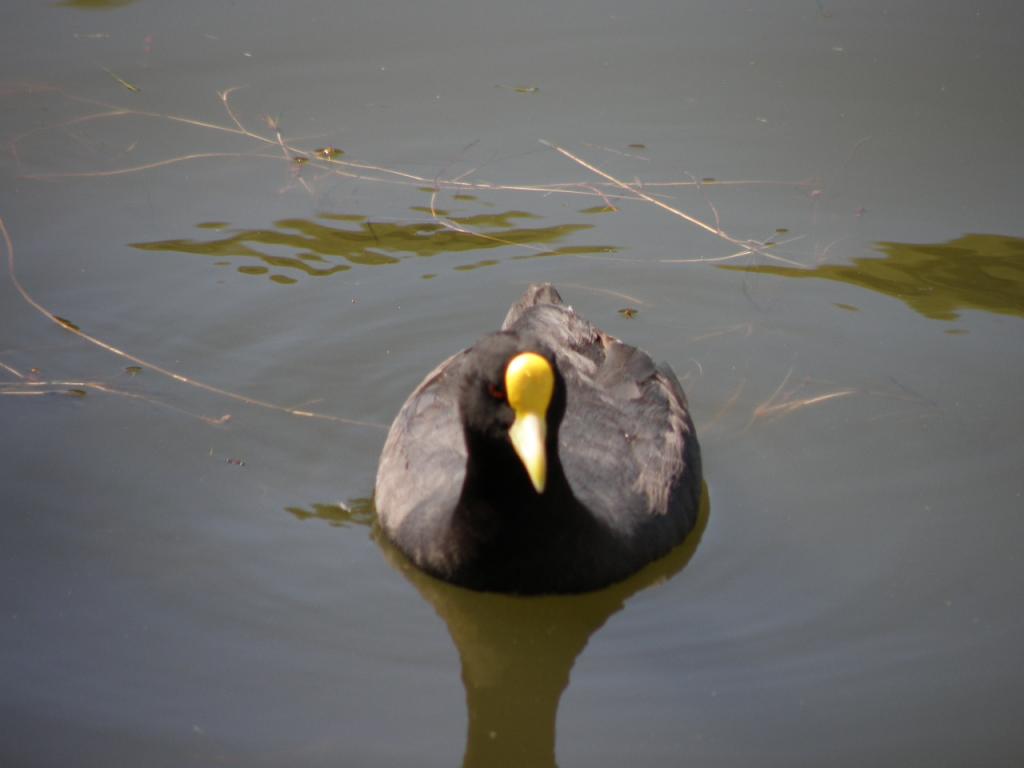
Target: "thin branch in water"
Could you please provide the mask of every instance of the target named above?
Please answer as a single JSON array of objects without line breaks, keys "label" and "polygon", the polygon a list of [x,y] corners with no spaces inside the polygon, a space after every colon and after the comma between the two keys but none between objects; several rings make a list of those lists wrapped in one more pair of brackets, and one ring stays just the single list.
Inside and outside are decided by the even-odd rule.
[{"label": "thin branch in water", "polygon": [[8,231],[2,217],[0,217],[0,236],[6,245],[8,273],[13,285],[25,301],[38,312],[61,328],[110,353],[184,384],[252,406],[263,408],[296,416],[325,420],[357,426],[377,428],[386,428],[386,425],[290,408],[266,401],[248,397],[183,375],[124,351],[86,333],[68,321],[60,317],[34,299],[21,283],[17,276],[15,268],[15,251]]},{"label": "thin branch in water", "polygon": [[95,391],[115,396],[138,400],[194,418],[211,425],[218,426],[226,423],[232,418],[229,413],[216,418],[197,413],[162,401],[154,397],[115,388],[100,382],[90,381],[33,381],[31,382],[0,383],[0,396],[65,396],[82,397],[87,390]]},{"label": "thin branch in water", "polygon": [[760,419],[768,420],[787,415],[801,409],[858,393],[856,389],[848,388],[809,397],[799,398],[792,397],[807,381],[802,382],[794,389],[783,395],[782,393],[793,372],[792,367],[769,398],[754,408],[749,425]]},{"label": "thin branch in water", "polygon": [[722,231],[720,216],[717,208],[711,201],[706,192],[705,185],[691,174],[687,172],[687,176],[693,180],[697,189],[701,192],[703,199],[710,209],[714,217],[716,231],[721,233]]},{"label": "thin branch in water", "polygon": [[247,130],[238,118],[230,104],[229,99],[231,94],[244,86],[233,86],[217,93],[229,117],[241,132],[246,133]]},{"label": "thin branch in water", "polygon": [[[139,165],[103,171],[62,172],[31,174],[22,175],[22,179],[45,180],[63,178],[94,178],[111,177],[144,171],[175,164],[183,161],[217,158],[266,158],[270,156],[249,153],[210,152],[212,153],[194,153],[161,160]],[[269,159],[280,159],[275,156]]]},{"label": "thin branch in water", "polygon": [[594,194],[602,198],[606,207],[612,212],[619,212],[619,208],[614,205],[606,194],[597,187],[590,184],[584,184],[582,188],[592,190]]},{"label": "thin branch in water", "polygon": [[[316,196],[306,181],[301,175],[301,166],[294,163],[301,157],[304,163],[309,161],[307,157],[293,150],[285,143],[277,120],[268,118],[268,123],[274,132],[276,141],[282,152],[283,159],[290,164],[295,171],[295,178],[304,188],[311,198]],[[225,98],[225,106],[227,106],[227,101]],[[235,119],[233,113],[231,118]]]},{"label": "thin branch in water", "polygon": [[[177,115],[121,107],[97,100],[85,98],[67,93],[60,89],[54,89],[68,100],[100,108],[104,111],[79,116],[16,136],[9,141],[8,146],[16,160],[20,162],[18,144],[29,136],[43,130],[55,130],[104,119],[131,116],[155,119],[244,136],[266,144],[277,144],[275,140],[249,130],[240,122],[230,106],[228,99],[231,93],[239,88],[237,86],[218,93],[234,127]],[[166,160],[118,172],[131,172],[145,170],[165,164]],[[59,174],[45,175],[39,174],[27,178],[44,178],[88,174]],[[202,154],[185,155],[185,159],[222,155],[202,153]]]},{"label": "thin branch in water", "polygon": [[632,159],[639,160],[649,163],[652,161],[649,157],[639,154],[626,152],[615,148],[591,143],[584,142],[583,146],[607,152],[613,154]]},{"label": "thin branch in water", "polygon": [[715,427],[733,408],[738,400],[746,384],[746,380],[742,380],[733,392],[716,412],[711,417],[706,423],[700,426],[700,430],[703,432]]},{"label": "thin branch in water", "polygon": [[141,92],[141,89],[137,86],[127,81],[105,66],[97,65],[102,69],[121,86],[132,92],[137,93]]},{"label": "thin branch in water", "polygon": [[857,394],[857,390],[851,389],[846,389],[811,397],[798,399],[770,405],[766,403],[759,405],[754,411],[752,421],[762,418],[771,418],[788,414],[800,409],[850,395]]},{"label": "thin branch in water", "polygon": [[793,262],[767,252],[761,244],[750,241],[742,241],[717,228],[713,227],[705,222],[646,193],[634,186],[625,183],[608,173],[591,164],[567,150],[557,145],[541,140],[542,144],[546,145],[585,168],[611,182],[622,189],[632,193],[636,197],[652,204],[725,241],[741,247],[748,251],[760,254],[769,259],[792,264]]},{"label": "thin branch in water", "polygon": [[23,379],[26,377],[14,368],[0,361],[0,367],[13,375],[19,379]]},{"label": "thin branch in water", "polygon": [[513,241],[470,229],[448,218],[435,216],[436,222],[446,229],[487,241],[509,246],[518,247],[540,254],[548,253],[550,249],[544,248],[527,243],[521,243]]},{"label": "thin branch in water", "polygon": [[600,176],[637,197],[657,206],[716,236],[738,245],[747,245],[733,238],[692,216],[669,205],[614,177],[563,148],[541,139],[542,144],[546,145],[590,171]]},{"label": "thin branch in water", "polygon": [[[728,255],[715,257],[703,257],[684,259],[661,259],[659,263],[711,263],[728,261],[762,252],[745,248],[745,249]],[[805,269],[805,265],[778,255],[772,254],[773,259],[796,268]],[[775,243],[761,245],[771,248],[791,243],[803,239],[806,235],[800,235]]]},{"label": "thin branch in water", "polygon": [[739,333],[745,337],[751,336],[753,332],[753,324],[749,322],[732,325],[722,329],[708,332],[701,335],[689,338],[689,342],[693,343],[733,333]]},{"label": "thin branch in water", "polygon": [[625,301],[642,306],[652,306],[640,298],[625,293],[609,289],[585,285],[578,283],[564,283],[564,287],[586,291],[597,294],[601,294],[624,300]]},{"label": "thin branch in water", "polygon": [[[781,181],[762,179],[740,179],[736,180],[702,179],[699,183],[705,186],[781,186],[807,188],[815,183],[809,180],[795,181]],[[665,181],[661,182],[647,182],[643,185],[648,188],[665,188],[692,187],[696,184],[691,181]]]},{"label": "thin branch in water", "polygon": [[[376,183],[396,183],[415,186],[432,186],[439,190],[468,191],[530,192],[599,198],[612,210],[616,209],[614,200],[639,199],[654,203],[659,195],[653,190],[698,186],[694,181],[641,182],[637,180],[629,184],[604,174],[607,181],[596,183],[569,182],[532,185],[528,184],[508,185],[467,179],[479,169],[470,169],[452,179],[429,179],[420,175],[368,163],[332,158],[325,160],[312,157],[310,152],[296,145],[297,139],[285,139],[277,120],[268,120],[271,135],[264,135],[247,127],[232,104],[231,96],[242,87],[232,86],[216,93],[228,120],[226,125],[179,115],[128,108],[67,93],[58,88],[21,88],[15,92],[56,92],[69,101],[87,105],[100,110],[27,132],[9,140],[8,147],[18,166],[22,165],[19,144],[30,135],[47,130],[56,130],[90,122],[129,116],[161,120],[248,138],[266,145],[273,145],[282,151],[279,156],[256,153],[194,153],[111,170],[30,174],[27,178],[42,179],[113,176],[156,169],[178,162],[189,160],[237,157],[283,160],[294,165],[295,155],[308,158],[302,169],[315,168],[323,174]],[[703,185],[751,185],[762,184],[806,186],[807,182],[775,182],[767,180],[701,181]],[[297,175],[299,185],[309,194],[314,193],[306,176]],[[661,206],[679,215],[686,215],[666,203]],[[742,243],[750,249],[758,250],[758,243]],[[565,150],[558,149],[578,162],[584,162]],[[590,166],[599,176],[604,172]]]}]

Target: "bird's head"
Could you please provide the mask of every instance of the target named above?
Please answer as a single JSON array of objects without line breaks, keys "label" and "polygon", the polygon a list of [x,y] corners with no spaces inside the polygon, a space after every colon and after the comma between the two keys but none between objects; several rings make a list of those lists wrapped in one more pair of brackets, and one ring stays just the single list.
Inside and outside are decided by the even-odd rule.
[{"label": "bird's head", "polygon": [[565,387],[552,354],[537,344],[531,344],[512,333],[504,332],[485,337],[467,352],[460,396],[460,409],[469,451],[482,439],[493,445],[511,449],[524,469],[534,490],[541,495],[547,486],[550,456],[557,444],[557,429],[565,408]]}]

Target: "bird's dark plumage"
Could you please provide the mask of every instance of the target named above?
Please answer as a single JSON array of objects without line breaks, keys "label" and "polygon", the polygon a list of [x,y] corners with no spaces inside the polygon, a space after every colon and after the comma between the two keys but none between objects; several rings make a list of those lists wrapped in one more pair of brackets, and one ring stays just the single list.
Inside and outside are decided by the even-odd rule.
[{"label": "bird's dark plumage", "polygon": [[[700,451],[682,387],[668,366],[655,364],[647,354],[606,334],[565,306],[551,285],[533,285],[510,309],[500,332],[482,337],[476,344],[444,361],[414,390],[394,420],[382,453],[376,484],[376,504],[383,533],[419,567],[439,578],[476,589],[522,593],[560,593],[593,590],[624,578],[680,543],[696,522],[702,483]],[[546,411],[546,482],[539,493],[508,432],[517,417],[511,385],[506,393],[506,367],[521,352],[533,352],[550,362],[554,385]]]}]

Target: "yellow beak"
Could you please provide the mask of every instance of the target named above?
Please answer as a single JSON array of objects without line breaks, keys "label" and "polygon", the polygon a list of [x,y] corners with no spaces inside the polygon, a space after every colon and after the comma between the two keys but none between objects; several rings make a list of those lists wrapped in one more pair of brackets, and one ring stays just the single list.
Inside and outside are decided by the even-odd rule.
[{"label": "yellow beak", "polygon": [[515,413],[515,420],[508,431],[513,447],[524,466],[537,493],[544,493],[547,473],[546,440],[547,427],[546,416],[554,390],[554,372],[548,360],[539,354],[528,352],[515,356],[508,364],[505,376],[505,384],[508,400]]}]

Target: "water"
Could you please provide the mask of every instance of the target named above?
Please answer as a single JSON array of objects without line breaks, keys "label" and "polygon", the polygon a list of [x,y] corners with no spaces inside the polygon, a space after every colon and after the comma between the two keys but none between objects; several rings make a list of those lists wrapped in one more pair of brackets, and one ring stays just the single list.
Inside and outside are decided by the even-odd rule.
[{"label": "water", "polygon": [[[0,282],[0,473],[5,524],[0,546],[0,754],[5,765],[339,765],[668,765],[1001,765],[1021,760],[1020,586],[1022,318],[1019,10],[1011,3],[617,4],[260,4],[70,3],[13,5],[2,35],[0,213],[14,252]],[[709,502],[700,536],[638,577],[594,596],[529,600],[467,593],[413,574],[373,535],[367,503],[386,426],[417,381],[437,362],[495,326],[526,284],[548,279],[590,320],[672,364],[687,388],[703,447]],[[753,254],[653,203],[654,199],[743,241],[768,242]],[[628,184],[643,182],[644,200],[573,158]]]}]

